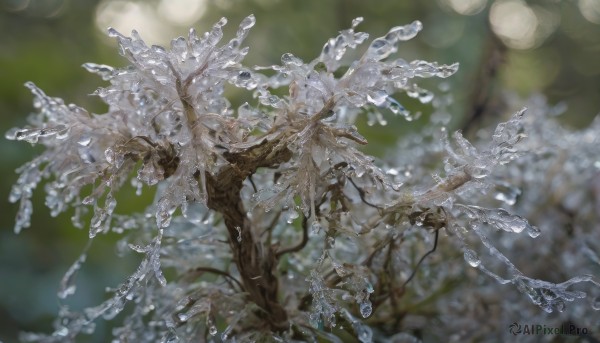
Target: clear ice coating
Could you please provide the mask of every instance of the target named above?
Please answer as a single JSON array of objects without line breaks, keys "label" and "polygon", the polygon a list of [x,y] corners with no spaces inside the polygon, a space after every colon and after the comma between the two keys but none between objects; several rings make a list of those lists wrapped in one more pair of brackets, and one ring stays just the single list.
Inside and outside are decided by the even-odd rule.
[{"label": "clear ice coating", "polygon": [[528,223],[527,220],[517,215],[510,214],[507,210],[501,208],[491,209],[479,207],[480,206],[470,205],[466,206],[460,205],[469,218],[482,221],[494,227],[508,232],[519,233],[525,230],[533,237],[539,232]]},{"label": "clear ice coating", "polygon": [[[61,299],[65,299],[70,295],[74,294],[76,290],[75,278],[76,274],[82,265],[85,261],[87,256],[85,251],[79,258],[68,270],[63,277],[61,281],[60,286],[58,293],[58,297]],[[86,248],[87,250],[89,246],[89,242]]]},{"label": "clear ice coating", "polygon": [[422,25],[420,21],[415,21],[408,25],[395,27],[390,30],[385,36],[375,39],[371,44],[365,55],[368,58],[372,58],[376,60],[380,60],[386,58],[393,53],[397,51],[397,47],[396,46],[399,41],[405,41],[414,38],[422,29]]},{"label": "clear ice coating", "polygon": [[[437,317],[436,331],[474,333],[462,341],[489,339],[491,331],[481,332],[479,299],[484,299],[510,318],[542,318],[554,324],[576,312],[584,325],[592,325],[587,314],[600,309],[599,284],[586,268],[600,264],[597,225],[599,219],[600,119],[581,131],[568,131],[552,119],[557,112],[537,96],[529,100],[527,117],[521,103],[508,106],[521,109],[491,130],[481,129],[478,141],[471,142],[459,132],[448,135],[451,98],[449,83],[438,87],[445,95],[420,87],[423,78],[444,79],[456,73],[458,65],[417,60],[408,61],[396,56],[401,42],[414,38],[423,28],[419,21],[393,28],[367,44],[368,34],[355,31],[364,18],[354,18],[350,28],[327,40],[318,56],[310,61],[288,51],[281,56],[281,65],[250,68],[242,63],[249,50],[242,42],[256,22],[252,14],[242,20],[233,38],[223,42],[224,17],[202,35],[191,29],[186,36],[173,39],[168,47],[148,46],[135,30],[128,36],[109,28],[129,66],[122,69],[88,62],[82,66],[110,83],[94,92],[110,109],[100,116],[48,95],[30,82],[25,85],[33,93],[35,110],[24,127],[9,129],[5,138],[44,146],[42,154],[23,166],[8,199],[19,204],[15,233],[31,225],[33,191],[41,181],[52,217],[74,207],[73,224],[89,228],[90,241],[110,231],[120,235],[116,253],[136,255],[140,261],[136,269],[116,287],[107,287],[107,298],[99,305],[76,310],[62,304],[53,330],[49,335],[25,333],[21,340],[32,342],[74,342],[80,334],[91,334],[100,319],[118,321],[112,332],[114,342],[268,341],[341,341],[352,336],[360,342],[417,341],[409,332],[386,337],[377,323],[390,323],[400,317],[419,334]],[[368,125],[385,125],[399,116],[410,122],[420,117],[402,104],[407,96],[436,109],[423,131],[406,134],[383,162],[357,148],[368,143],[354,124],[363,115]],[[137,193],[156,190],[154,201],[142,214],[119,214],[116,195],[129,190],[130,184]],[[87,248],[61,279],[57,296],[63,300],[76,292],[76,275],[88,255]],[[227,86],[250,92],[256,98],[233,109]],[[527,277],[525,272],[552,276],[579,275],[558,283]],[[363,53],[351,62],[349,51],[363,45]],[[504,292],[511,285],[522,293],[520,300]],[[271,332],[270,316],[281,318],[277,332]],[[574,289],[580,283],[592,284],[594,291]],[[549,241],[563,243],[563,255]],[[232,206],[226,214],[221,208],[228,200]],[[544,313],[565,312],[551,319]],[[454,263],[461,253],[466,263]],[[274,293],[270,299],[260,299],[269,291]],[[258,269],[242,269],[257,262]]]}]

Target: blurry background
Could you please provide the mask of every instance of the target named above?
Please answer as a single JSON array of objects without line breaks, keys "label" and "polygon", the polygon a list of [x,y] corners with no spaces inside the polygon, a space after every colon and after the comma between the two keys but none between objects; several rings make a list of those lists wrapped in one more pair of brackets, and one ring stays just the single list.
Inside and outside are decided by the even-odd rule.
[{"label": "blurry background", "polygon": [[[451,129],[463,129],[471,136],[482,123],[494,122],[507,115],[501,98],[506,89],[525,97],[537,91],[545,94],[552,103],[564,101],[569,108],[563,119],[569,126],[580,127],[587,125],[600,110],[600,0],[501,0],[373,1],[351,0],[295,0],[157,0],[150,1],[96,0],[0,0],[0,131],[5,132],[12,127],[25,125],[26,115],[32,110],[31,95],[22,85],[32,80],[48,94],[102,113],[107,107],[90,95],[103,81],[79,68],[85,61],[124,67],[124,59],[116,54],[115,43],[104,34],[110,25],[126,35],[135,27],[149,44],[167,44],[171,38],[185,34],[191,26],[204,33],[223,15],[229,18],[225,39],[231,37],[241,19],[252,12],[256,15],[257,23],[245,43],[252,48],[244,64],[249,66],[277,64],[283,53],[290,52],[307,61],[317,57],[326,39],[349,27],[353,18],[361,16],[366,20],[357,28],[374,38],[383,35],[393,26],[406,24],[416,19],[423,21],[424,30],[417,38],[401,45],[398,55],[407,60],[421,59],[446,63],[460,62],[460,71],[448,80],[453,97]],[[63,274],[82,251],[88,236],[86,231],[72,228],[68,212],[52,219],[44,208],[43,192],[36,192],[32,227],[15,236],[12,229],[17,206],[7,201],[11,185],[17,178],[14,170],[34,155],[37,148],[27,144],[0,139],[0,342],[14,342],[20,331],[51,331],[52,320],[58,309],[57,289]],[[116,286],[135,266],[136,260],[115,257],[116,234],[95,239],[86,265],[78,277],[78,291],[67,303],[76,309],[99,303],[103,298],[105,285]],[[404,133],[424,125],[432,108],[400,95],[399,100],[410,110],[424,112],[421,120],[411,123],[389,117],[387,126],[370,128],[362,121],[359,128],[371,143],[366,150],[382,157],[384,148]],[[141,209],[148,200],[124,196],[116,209],[120,213]],[[81,341],[107,342],[111,328],[99,322],[100,329],[93,339],[82,337]],[[440,92],[435,84],[422,84],[434,92]],[[234,98],[242,92],[232,92]]]}]

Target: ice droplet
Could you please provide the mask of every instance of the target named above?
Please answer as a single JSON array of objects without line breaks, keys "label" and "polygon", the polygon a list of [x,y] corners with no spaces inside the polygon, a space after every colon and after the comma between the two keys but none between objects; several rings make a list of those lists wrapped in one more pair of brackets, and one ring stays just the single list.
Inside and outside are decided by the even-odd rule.
[{"label": "ice droplet", "polygon": [[541,293],[545,299],[546,298],[548,300],[553,300],[557,298],[558,296],[556,293],[549,289],[545,288],[543,288],[542,290],[541,288]]},{"label": "ice droplet", "polygon": [[54,334],[58,336],[65,337],[69,334],[69,329],[63,326],[54,332]]},{"label": "ice droplet", "polygon": [[313,328],[319,328],[321,322],[320,315],[316,313],[311,313],[309,317],[309,322]]},{"label": "ice droplet", "polygon": [[361,343],[371,343],[372,341],[373,332],[372,331],[369,327],[365,325],[361,325],[359,326],[357,325],[356,329],[357,337]]},{"label": "ice droplet", "polygon": [[464,257],[466,262],[473,267],[478,267],[481,263],[481,261],[477,255],[475,251],[472,250],[468,248],[464,250]]},{"label": "ice droplet", "polygon": [[420,102],[424,104],[428,103],[432,101],[434,97],[434,95],[433,93],[428,91],[425,91],[420,93],[418,98]]},{"label": "ice droplet", "polygon": [[105,150],[105,154],[106,160],[109,164],[113,164],[115,160],[115,154],[114,150],[110,147]]},{"label": "ice droplet", "polygon": [[292,54],[290,53],[284,53],[281,58],[282,63],[286,65],[290,65],[299,66],[303,65],[303,61]]},{"label": "ice droplet", "polygon": [[318,234],[321,228],[321,225],[318,220],[314,220],[311,225],[311,230],[313,234]]},{"label": "ice droplet", "polygon": [[372,305],[370,301],[369,300],[365,300],[367,301],[362,302],[359,307],[360,307],[360,312],[364,319],[370,316],[372,312]]},{"label": "ice droplet", "polygon": [[298,218],[299,217],[299,213],[295,210],[294,209],[290,209],[288,212],[287,219],[288,220],[286,220],[288,224],[292,224],[294,220]]},{"label": "ice droplet", "polygon": [[365,279],[366,287],[365,291],[370,294],[374,292],[374,290],[373,286],[369,281],[368,279]]},{"label": "ice droplet", "polygon": [[507,183],[503,182],[496,185],[496,189],[497,193],[494,196],[494,198],[503,202],[511,206],[515,204],[518,197],[521,193],[520,189]]},{"label": "ice droplet", "polygon": [[199,202],[192,202],[188,203],[184,203],[181,208],[183,215],[190,223],[195,224],[199,224],[203,222],[208,215],[209,210],[203,203]]},{"label": "ice droplet", "polygon": [[403,106],[395,100],[390,100],[392,99],[388,97],[388,99],[391,103],[388,107],[391,112],[397,115],[401,115],[407,119],[405,120],[412,121],[413,119],[411,116],[409,111]]},{"label": "ice droplet", "polygon": [[527,228],[527,232],[530,237],[535,238],[539,236],[541,232],[539,228],[531,225]]},{"label": "ice droplet", "polygon": [[378,91],[371,92],[367,94],[367,100],[371,103],[377,106],[382,106],[386,101],[388,97],[388,95],[386,91],[382,90],[376,90]]},{"label": "ice droplet", "polygon": [[564,311],[566,307],[564,302],[562,300],[558,300],[560,301],[555,302],[554,306],[559,312],[563,312]]},{"label": "ice droplet", "polygon": [[163,211],[158,211],[156,214],[156,219],[158,227],[162,228],[167,227],[168,227],[171,221],[171,215],[168,211],[162,210]]},{"label": "ice droplet", "polygon": [[209,333],[211,336],[215,336],[217,334],[217,330],[216,326],[212,325],[209,328]]},{"label": "ice droplet", "polygon": [[595,310],[600,311],[600,296],[597,296],[592,302],[592,308]]},{"label": "ice droplet", "polygon": [[80,145],[83,146],[87,146],[89,145],[91,141],[91,137],[89,136],[83,136],[76,142]]},{"label": "ice droplet", "polygon": [[329,248],[333,248],[335,245],[335,238],[331,236],[327,237],[327,244]]}]

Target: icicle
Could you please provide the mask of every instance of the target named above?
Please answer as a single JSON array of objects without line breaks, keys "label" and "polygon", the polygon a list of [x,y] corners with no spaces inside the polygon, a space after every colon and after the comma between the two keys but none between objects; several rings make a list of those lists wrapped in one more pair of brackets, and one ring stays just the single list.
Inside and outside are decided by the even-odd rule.
[{"label": "icicle", "polygon": [[61,281],[58,293],[58,297],[61,299],[64,299],[70,295],[74,294],[76,290],[75,277],[82,265],[85,261],[87,256],[87,252],[91,245],[91,238],[85,247],[83,252],[77,260],[70,267],[63,277]]}]

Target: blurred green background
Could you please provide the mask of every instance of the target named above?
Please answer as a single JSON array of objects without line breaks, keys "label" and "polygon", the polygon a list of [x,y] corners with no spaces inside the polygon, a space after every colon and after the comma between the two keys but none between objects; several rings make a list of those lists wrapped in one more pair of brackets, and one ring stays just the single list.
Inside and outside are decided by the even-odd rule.
[{"label": "blurred green background", "polygon": [[[167,44],[171,38],[186,34],[190,26],[204,33],[223,15],[229,19],[225,38],[231,37],[241,19],[253,12],[258,22],[245,43],[251,47],[246,66],[279,64],[281,54],[290,52],[307,61],[317,57],[326,40],[349,26],[353,18],[361,16],[366,20],[357,28],[374,38],[385,34],[392,26],[403,25],[417,19],[423,22],[424,30],[417,38],[400,46],[398,55],[407,60],[421,59],[446,63],[460,62],[460,71],[448,80],[453,97],[451,129],[464,129],[472,134],[482,123],[496,121],[507,114],[501,97],[506,89],[525,97],[534,92],[543,92],[552,102],[563,101],[569,106],[563,121],[574,127],[586,126],[600,110],[600,0],[541,0],[537,1],[445,0],[430,1],[296,0],[156,0],[152,1],[70,0],[0,0],[0,131],[5,132],[12,127],[25,125],[25,118],[32,109],[31,95],[22,85],[32,80],[48,94],[102,113],[107,108],[90,94],[104,82],[79,67],[86,61],[124,67],[125,60],[117,55],[114,42],[104,34],[109,25],[126,34],[134,27],[149,44]],[[43,191],[36,192],[32,227],[15,236],[12,228],[18,205],[7,202],[11,185],[16,181],[15,169],[33,156],[39,149],[28,144],[0,139],[0,300],[0,342],[15,342],[19,331],[51,331],[52,318],[56,315],[58,307],[56,292],[63,274],[81,252],[87,240],[87,231],[72,228],[68,212],[52,219],[44,207]],[[78,291],[67,303],[75,309],[99,303],[103,299],[105,286],[115,286],[135,268],[136,258],[116,258],[114,243],[119,237],[113,234],[96,238],[85,266],[78,277]],[[386,127],[369,127],[360,121],[360,129],[370,142],[367,151],[380,156],[398,137],[423,125],[432,108],[400,95],[399,100],[410,110],[424,112],[421,120],[412,123],[390,118]],[[141,209],[149,200],[123,195],[116,211],[122,214]],[[94,338],[82,337],[80,341],[109,342],[110,328],[101,322]],[[233,104],[248,95],[232,90]],[[439,93],[435,83],[425,82],[423,86]]]}]

